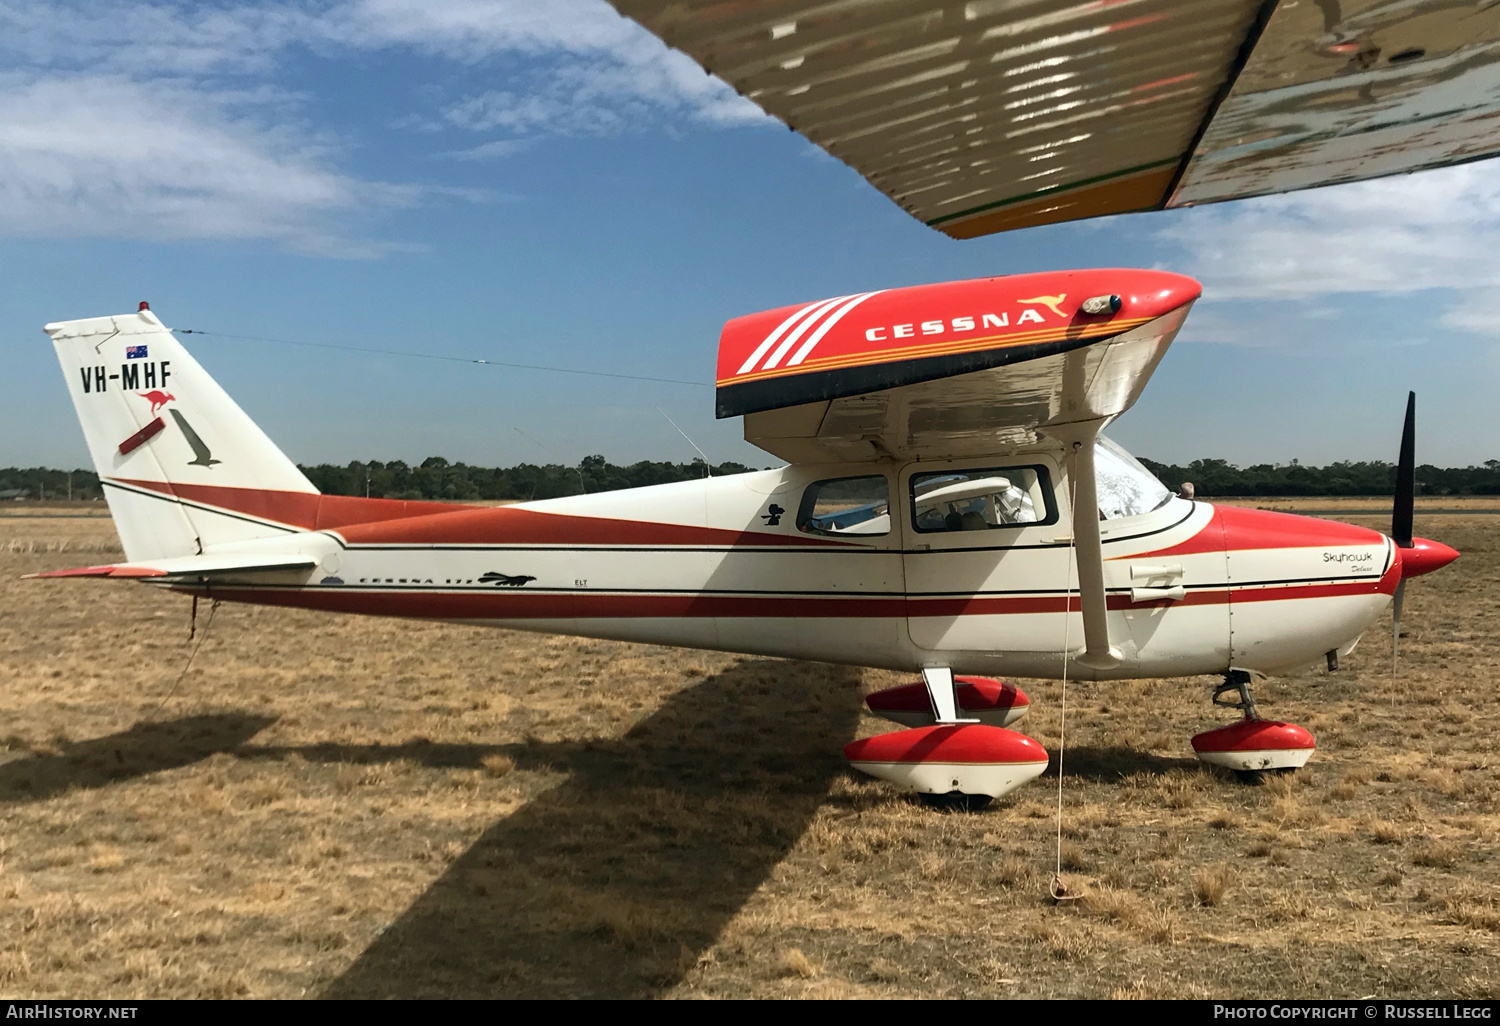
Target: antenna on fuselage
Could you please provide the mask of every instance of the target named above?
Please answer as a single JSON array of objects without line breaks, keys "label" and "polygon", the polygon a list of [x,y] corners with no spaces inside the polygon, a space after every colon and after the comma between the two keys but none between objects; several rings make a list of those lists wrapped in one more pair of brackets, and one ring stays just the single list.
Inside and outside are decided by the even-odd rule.
[{"label": "antenna on fuselage", "polygon": [[[550,449],[533,436],[517,427],[512,425],[512,429],[533,443],[546,454],[558,462],[558,465],[566,466],[558,456]],[[574,467],[575,472],[579,476],[582,493],[587,495],[587,486],[580,467]]]},{"label": "antenna on fuselage", "polygon": [[711,462],[707,456],[680,427],[672,419],[662,408],[656,406],[656,409],[678,432],[700,456],[704,460],[706,473],[706,477],[711,477]]}]

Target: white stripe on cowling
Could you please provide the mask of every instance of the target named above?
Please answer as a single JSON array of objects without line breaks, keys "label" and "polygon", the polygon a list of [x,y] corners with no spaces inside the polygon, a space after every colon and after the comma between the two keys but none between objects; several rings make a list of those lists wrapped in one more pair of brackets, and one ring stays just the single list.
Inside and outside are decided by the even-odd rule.
[{"label": "white stripe on cowling", "polygon": [[814,302],[798,310],[785,320],[770,334],[765,338],[743,364],[736,374],[744,374],[750,371],[773,345],[779,340],[784,333],[805,316],[813,313],[825,304],[825,302]]},{"label": "white stripe on cowling", "polygon": [[848,313],[859,304],[884,290],[878,290],[853,297],[831,316],[824,320],[817,330],[799,349],[788,363],[788,367],[800,365],[822,338]]},{"label": "white stripe on cowling", "polygon": [[761,369],[766,370],[774,369],[791,348],[807,330],[830,310],[850,297],[840,296],[822,303],[813,314],[804,319],[794,330],[786,336],[767,359]]}]

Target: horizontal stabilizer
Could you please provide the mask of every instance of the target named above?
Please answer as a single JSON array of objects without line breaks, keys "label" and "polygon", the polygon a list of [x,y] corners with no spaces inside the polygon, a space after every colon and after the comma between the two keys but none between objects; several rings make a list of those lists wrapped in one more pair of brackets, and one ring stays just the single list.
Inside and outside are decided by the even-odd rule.
[{"label": "horizontal stabilizer", "polygon": [[237,553],[218,556],[209,555],[180,557],[58,570],[25,575],[30,578],[95,577],[128,578],[167,578],[223,576],[253,573],[311,569],[317,565],[317,560],[310,556],[282,556]]}]

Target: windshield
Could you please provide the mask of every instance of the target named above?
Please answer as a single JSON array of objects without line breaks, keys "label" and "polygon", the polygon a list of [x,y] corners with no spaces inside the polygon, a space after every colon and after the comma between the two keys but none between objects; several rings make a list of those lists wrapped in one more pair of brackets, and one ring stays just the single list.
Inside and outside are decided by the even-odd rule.
[{"label": "windshield", "polygon": [[1160,508],[1172,499],[1172,493],[1129,453],[1115,442],[1100,434],[1095,447],[1095,464],[1100,516],[1103,521],[1138,515]]}]

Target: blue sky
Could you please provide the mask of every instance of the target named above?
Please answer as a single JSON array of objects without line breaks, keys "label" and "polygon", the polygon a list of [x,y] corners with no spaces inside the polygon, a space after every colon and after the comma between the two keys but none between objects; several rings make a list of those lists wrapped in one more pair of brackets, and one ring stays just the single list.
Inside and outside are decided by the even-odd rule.
[{"label": "blue sky", "polygon": [[1081,266],[1159,266],[1200,277],[1207,291],[1142,400],[1111,432],[1135,453],[1170,462],[1213,456],[1240,463],[1394,458],[1406,389],[1419,392],[1419,461],[1453,466],[1500,457],[1493,398],[1500,376],[1500,167],[1490,163],[1217,207],[1116,218],[954,242],[918,224],[847,169],[597,0],[338,0],[256,5],[0,0],[0,324],[5,332],[7,401],[0,406],[0,465],[86,465],[86,453],[42,323],[132,310],[144,298],[171,327],[694,380],[700,387],[516,370],[210,337],[187,340],[198,358],[297,461],[445,457],[483,463],[692,458],[661,407],[715,460],[775,461],[742,442],[739,422],[713,420],[711,380],[718,330],[732,316],[823,296],[955,278]]}]

